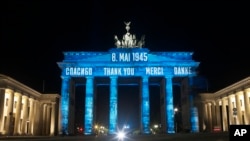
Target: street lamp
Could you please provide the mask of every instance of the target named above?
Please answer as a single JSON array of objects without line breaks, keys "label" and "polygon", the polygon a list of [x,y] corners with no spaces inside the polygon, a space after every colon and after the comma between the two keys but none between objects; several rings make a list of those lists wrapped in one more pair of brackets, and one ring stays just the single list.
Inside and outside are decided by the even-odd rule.
[{"label": "street lamp", "polygon": [[177,116],[178,108],[174,108],[174,112],[175,118],[174,117],[175,121],[174,119],[175,123],[175,131],[177,134]]}]

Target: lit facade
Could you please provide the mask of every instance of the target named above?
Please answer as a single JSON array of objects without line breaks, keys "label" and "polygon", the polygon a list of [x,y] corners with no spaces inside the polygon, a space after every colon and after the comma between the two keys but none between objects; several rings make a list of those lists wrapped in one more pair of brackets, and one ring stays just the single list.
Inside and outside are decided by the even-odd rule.
[{"label": "lit facade", "polygon": [[[61,125],[60,132],[63,134],[74,134],[74,112],[75,88],[80,83],[86,85],[85,107],[83,107],[85,112],[84,123],[84,135],[93,134],[95,119],[95,89],[97,85],[105,83],[110,86],[109,115],[109,133],[114,134],[117,130],[118,101],[117,100],[118,92],[117,88],[120,84],[122,80],[133,77],[134,78],[138,78],[138,82],[135,84],[140,86],[140,129],[142,134],[150,134],[150,108],[149,85],[152,83],[157,83],[161,88],[161,121],[163,132],[168,133],[175,133],[174,124],[173,86],[173,79],[185,77],[189,78],[192,83],[192,77],[196,75],[195,71],[199,64],[192,59],[192,52],[151,52],[146,48],[142,48],[144,44],[144,36],[137,42],[134,35],[129,33],[129,21],[126,25],[127,32],[120,41],[116,35],[115,38],[117,48],[112,48],[107,52],[64,52],[64,60],[57,63],[62,72],[61,75],[62,80],[61,97]],[[192,126],[191,124],[193,132],[198,132],[197,126]],[[197,114],[189,114],[192,116],[197,116]],[[193,123],[198,122],[196,119]],[[103,81],[96,81],[100,79]]]},{"label": "lit facade", "polygon": [[229,126],[232,125],[249,125],[250,123],[250,77],[248,77],[244,79],[231,85],[220,90],[214,93],[204,93],[200,94],[195,103],[197,104],[199,108],[200,122],[200,130],[203,131],[211,131],[216,130],[216,128],[222,129],[220,130],[223,131],[229,131]]},{"label": "lit facade", "polygon": [[7,76],[0,74],[0,135],[49,135],[53,136],[58,134],[59,124],[58,125],[59,119],[59,108],[60,96],[57,94],[42,94],[13,79]]}]

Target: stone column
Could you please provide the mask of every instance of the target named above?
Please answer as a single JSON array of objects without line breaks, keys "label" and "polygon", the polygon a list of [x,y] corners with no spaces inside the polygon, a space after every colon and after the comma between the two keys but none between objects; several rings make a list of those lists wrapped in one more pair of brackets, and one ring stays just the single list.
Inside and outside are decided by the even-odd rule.
[{"label": "stone column", "polygon": [[245,108],[244,106],[245,110],[245,124],[249,125],[250,123],[250,104],[249,100],[250,94],[250,88],[246,89],[244,91],[244,100]]},{"label": "stone column", "polygon": [[33,98],[29,98],[29,116],[28,114],[29,118],[28,119],[30,123],[29,124],[29,129],[28,134],[33,135],[34,127],[35,126],[34,121],[34,99]]},{"label": "stone column", "polygon": [[60,134],[58,135],[62,134],[61,128],[62,130],[62,124],[60,124],[62,120],[61,117],[61,108],[62,110],[61,105],[61,99],[60,97],[58,104],[58,113],[57,111],[58,115],[58,119],[57,117],[58,121],[57,124],[58,122],[57,130],[57,134]]},{"label": "stone column", "polygon": [[174,112],[173,97],[173,89],[172,80],[172,76],[167,76],[165,77],[166,81],[166,103],[165,101],[166,105],[166,114],[167,114],[166,116],[167,120],[166,118],[167,123],[166,128],[167,126],[167,131],[165,132],[170,133],[175,133],[174,122]]},{"label": "stone column", "polygon": [[228,131],[228,120],[229,120],[227,116],[227,109],[226,111],[227,107],[226,109],[227,101],[228,97],[224,97],[223,99],[222,97],[222,116],[223,122],[222,120],[223,126],[223,131]]},{"label": "stone column", "polygon": [[84,134],[87,135],[92,134],[93,132],[93,109],[94,111],[93,102],[93,97],[94,99],[93,90],[93,77],[88,76],[87,78],[86,76],[86,90],[85,107],[85,122],[83,123],[85,123],[84,127],[85,125]]},{"label": "stone column", "polygon": [[166,128],[167,123],[166,118],[167,114],[166,113],[166,102],[165,104],[166,100],[166,80],[165,78],[161,80],[160,87],[160,106],[161,110],[160,108],[161,114],[161,122],[162,126],[161,128],[161,132],[164,133],[167,131],[167,126]]},{"label": "stone column", "polygon": [[42,123],[41,121],[42,125],[42,135],[46,135],[46,129],[47,117],[46,119],[47,115],[47,105],[48,107],[47,103],[43,103],[41,104],[42,110],[42,121],[41,119]]},{"label": "stone column", "polygon": [[208,130],[211,131],[212,129],[212,114],[211,109],[211,105],[210,101],[207,105],[208,118],[208,122],[207,127],[208,125]]},{"label": "stone column", "polygon": [[229,117],[228,121],[229,119],[229,124],[236,124],[234,120],[233,110],[235,107],[235,102],[234,95],[229,95],[228,98],[228,107]]},{"label": "stone column", "polygon": [[46,131],[45,135],[50,135],[50,127],[51,121],[50,123],[51,119],[51,111],[50,113],[51,108],[51,104],[49,103],[48,102],[46,109],[46,118],[45,116],[46,120],[46,123],[45,121],[46,127]]},{"label": "stone column", "polygon": [[22,111],[21,109],[22,113],[22,123],[21,127],[22,125],[21,130],[21,134],[26,135],[27,133],[27,129],[28,115],[28,106],[29,102],[28,101],[28,97],[24,95],[22,97]]},{"label": "stone column", "polygon": [[242,124],[242,106],[244,101],[241,99],[240,100],[240,95],[244,94],[243,93],[243,91],[240,91],[236,93],[235,96],[236,105],[237,113],[237,122],[238,124]]},{"label": "stone column", "polygon": [[61,127],[60,132],[63,134],[68,135],[69,133],[69,126],[68,128],[69,122],[69,103],[70,105],[69,100],[70,94],[69,89],[70,85],[69,80],[70,82],[70,77],[63,76],[61,77],[62,79],[61,96],[61,106],[60,104],[61,108]]},{"label": "stone column", "polygon": [[141,121],[140,119],[141,123],[141,132],[144,134],[149,134],[150,132],[150,105],[149,94],[149,90],[148,77],[143,77],[142,80],[141,102]]},{"label": "stone column", "polygon": [[202,127],[203,127],[201,131],[206,131],[207,129],[208,120],[208,116],[207,105],[208,105],[206,101],[202,102],[203,107],[202,105],[202,111],[204,112],[201,113],[201,117],[204,117],[202,118],[203,122]]},{"label": "stone column", "polygon": [[191,132],[199,132],[199,125],[198,116],[198,112],[197,108],[194,104],[194,97],[195,99],[194,94],[195,94],[194,91],[193,86],[194,88],[193,76],[190,76],[188,80],[189,80],[189,95],[190,111],[190,118]]},{"label": "stone column", "polygon": [[51,105],[51,109],[52,107],[51,112],[51,119],[50,124],[51,122],[50,127],[50,135],[53,136],[55,135],[55,126],[56,126],[55,122],[55,118],[56,112],[55,114],[56,109],[55,108],[56,102],[52,102]]},{"label": "stone column", "polygon": [[33,123],[34,121],[33,129],[34,135],[41,135],[41,128],[42,130],[41,123],[42,119],[41,117],[42,113],[41,113],[43,109],[42,109],[38,100],[34,100],[34,119]]},{"label": "stone column", "polygon": [[212,127],[211,125],[213,131],[214,126],[215,128],[216,122],[216,116],[219,116],[217,115],[216,114],[216,106],[214,101],[212,101],[211,104],[211,113],[212,125],[211,123]]},{"label": "stone column", "polygon": [[221,127],[219,128],[223,128],[221,126],[221,117],[222,115],[220,113],[220,100],[216,100],[216,116],[215,114],[216,118],[216,126]]},{"label": "stone column", "polygon": [[4,106],[5,108],[4,102],[6,97],[5,93],[5,89],[3,88],[4,89],[0,89],[0,132],[3,132],[4,120]]},{"label": "stone column", "polygon": [[110,110],[109,119],[109,133],[111,134],[115,134],[117,127],[117,101],[118,103],[117,96],[117,77],[113,76],[114,77],[110,77],[110,108],[109,112]]},{"label": "stone column", "polygon": [[7,129],[6,127],[6,132],[8,135],[12,135],[12,129],[14,128],[13,117],[13,108],[14,94],[13,90],[9,89],[8,90],[7,88],[5,93],[9,96],[5,99],[9,101],[6,101],[5,106],[7,106],[7,112],[6,125]]},{"label": "stone column", "polygon": [[16,103],[15,112],[16,110],[15,115],[15,120],[14,131],[14,135],[19,135],[20,133],[20,121],[21,109],[22,97],[20,93],[16,92],[14,93],[16,94],[14,94],[16,98]]}]

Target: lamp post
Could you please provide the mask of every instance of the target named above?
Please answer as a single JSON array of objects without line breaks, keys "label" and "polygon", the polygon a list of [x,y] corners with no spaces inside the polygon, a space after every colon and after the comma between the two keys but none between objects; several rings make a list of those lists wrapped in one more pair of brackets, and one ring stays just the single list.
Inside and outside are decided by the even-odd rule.
[{"label": "lamp post", "polygon": [[174,119],[175,123],[175,132],[176,134],[178,129],[177,126],[178,126],[177,123],[177,116],[178,108],[174,108],[174,112],[175,118],[174,116],[175,121]]}]

